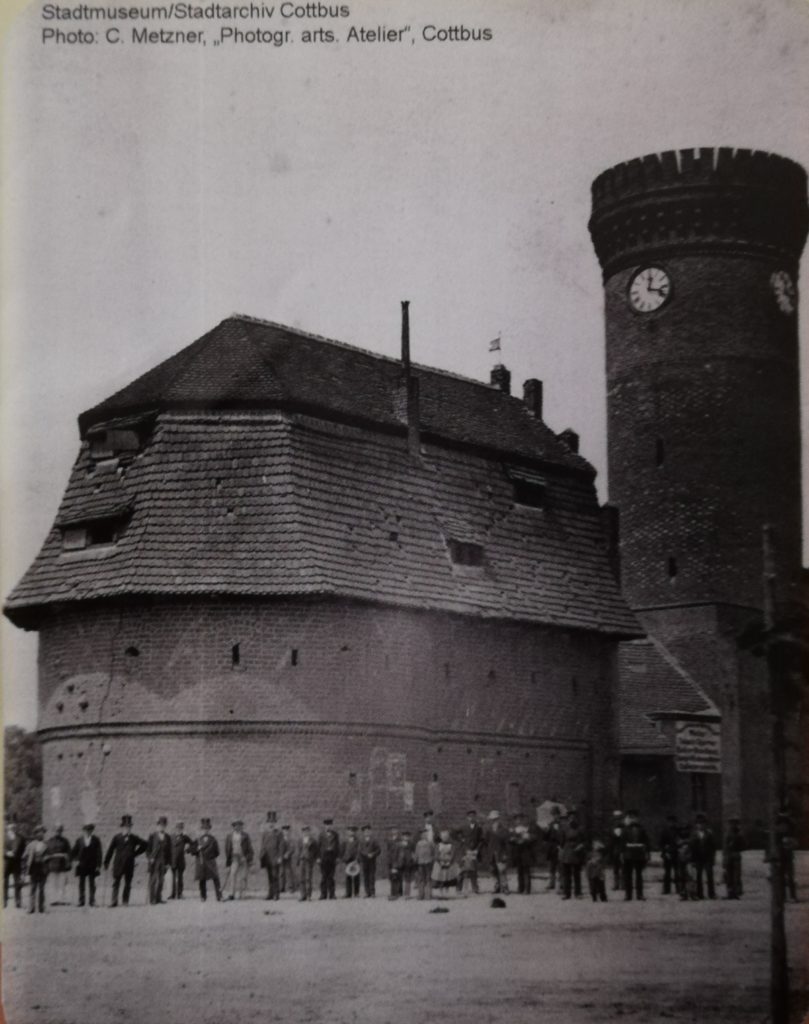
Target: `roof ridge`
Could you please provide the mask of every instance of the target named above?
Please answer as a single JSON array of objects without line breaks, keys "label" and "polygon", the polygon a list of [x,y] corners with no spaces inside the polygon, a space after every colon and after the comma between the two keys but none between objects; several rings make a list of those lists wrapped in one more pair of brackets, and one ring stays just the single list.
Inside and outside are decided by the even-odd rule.
[{"label": "roof ridge", "polygon": [[[381,361],[401,365],[401,360],[391,356],[357,345],[349,343],[275,321],[235,312],[219,323],[224,323],[231,319],[279,329],[307,338],[370,356]],[[495,385],[448,370],[415,362],[411,362],[412,367],[425,371],[479,386],[488,390],[502,393],[505,397],[520,401],[516,396],[505,394]]]}]

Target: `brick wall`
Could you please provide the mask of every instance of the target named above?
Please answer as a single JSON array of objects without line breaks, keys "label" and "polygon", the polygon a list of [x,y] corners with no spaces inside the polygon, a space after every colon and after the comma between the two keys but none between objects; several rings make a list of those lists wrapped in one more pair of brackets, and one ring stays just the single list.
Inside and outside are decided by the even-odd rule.
[{"label": "brick wall", "polygon": [[356,822],[368,816],[378,825],[415,823],[430,803],[440,817],[458,821],[469,807],[531,812],[531,804],[552,796],[585,804],[587,814],[599,815],[615,800],[616,770],[612,692],[614,644],[591,634],[325,600],[84,606],[53,617],[40,631],[40,727],[44,741],[44,801],[46,824],[60,819],[73,830],[89,816],[108,832],[125,809],[134,812],[143,829],[161,812],[192,822],[202,813],[226,823],[237,813],[254,826],[272,808],[292,823],[317,822],[327,813]]}]

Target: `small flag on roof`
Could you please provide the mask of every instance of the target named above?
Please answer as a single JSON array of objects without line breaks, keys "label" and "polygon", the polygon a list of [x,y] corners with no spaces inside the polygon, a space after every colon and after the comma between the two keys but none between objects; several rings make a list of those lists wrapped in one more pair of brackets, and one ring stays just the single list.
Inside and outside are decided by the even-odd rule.
[{"label": "small flag on roof", "polygon": [[494,339],[489,342],[489,351],[492,352],[501,350],[501,339],[499,335],[498,337]]}]

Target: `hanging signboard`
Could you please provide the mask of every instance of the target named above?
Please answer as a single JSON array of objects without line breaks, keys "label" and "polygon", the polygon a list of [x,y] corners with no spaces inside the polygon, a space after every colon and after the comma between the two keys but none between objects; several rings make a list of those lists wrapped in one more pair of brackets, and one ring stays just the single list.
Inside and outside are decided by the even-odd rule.
[{"label": "hanging signboard", "polygon": [[677,771],[695,773],[721,773],[721,763],[720,722],[699,722],[678,720],[675,724],[675,765]]}]

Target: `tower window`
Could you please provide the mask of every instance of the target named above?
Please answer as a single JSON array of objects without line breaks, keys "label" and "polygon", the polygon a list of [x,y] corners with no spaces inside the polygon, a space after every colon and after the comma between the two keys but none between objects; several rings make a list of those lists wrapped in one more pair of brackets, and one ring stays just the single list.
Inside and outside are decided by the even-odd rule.
[{"label": "tower window", "polygon": [[232,646],[231,651],[231,659],[232,667],[238,667],[240,664],[240,645],[241,644],[237,643]]},{"label": "tower window", "polygon": [[290,662],[293,667],[298,665],[298,649],[292,648],[290,655]]},{"label": "tower window", "polygon": [[658,438],[655,445],[655,463],[658,468],[664,464],[665,458],[665,454],[664,443],[662,439]]},{"label": "tower window", "polygon": [[674,580],[678,573],[678,567],[677,558],[673,557],[669,557],[667,565],[668,575],[670,580]]}]

